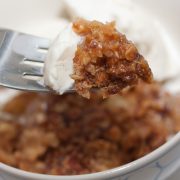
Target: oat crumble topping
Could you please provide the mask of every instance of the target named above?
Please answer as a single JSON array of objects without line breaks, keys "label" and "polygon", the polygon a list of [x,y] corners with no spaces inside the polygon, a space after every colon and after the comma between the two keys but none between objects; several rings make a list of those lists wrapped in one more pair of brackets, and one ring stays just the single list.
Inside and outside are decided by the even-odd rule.
[{"label": "oat crumble topping", "polygon": [[141,80],[147,83],[152,82],[152,72],[143,56],[139,54],[138,50],[132,42],[127,40],[126,36],[117,31],[114,22],[104,24],[97,21],[88,21],[81,19],[79,19],[73,23],[73,29],[76,33],[85,39],[78,45],[77,50],[75,56],[73,60],[74,66],[74,73],[71,77],[75,80],[75,87],[77,92],[84,97],[90,98],[92,91],[94,88],[105,98],[113,94],[117,94],[123,89],[127,87],[135,85]]},{"label": "oat crumble topping", "polygon": [[158,84],[154,84],[150,85],[143,83],[120,95],[114,96],[105,100],[95,98],[88,100],[78,95],[70,94],[59,96],[46,94],[24,93],[14,98],[4,106],[3,113],[10,115],[11,119],[6,120],[1,117],[0,122],[0,137],[2,137],[0,143],[0,162],[4,163],[17,168],[28,171],[46,174],[59,175],[73,175],[84,174],[102,171],[123,165],[141,157],[157,148],[167,141],[168,137],[180,130],[180,97],[176,97],[164,92]]}]

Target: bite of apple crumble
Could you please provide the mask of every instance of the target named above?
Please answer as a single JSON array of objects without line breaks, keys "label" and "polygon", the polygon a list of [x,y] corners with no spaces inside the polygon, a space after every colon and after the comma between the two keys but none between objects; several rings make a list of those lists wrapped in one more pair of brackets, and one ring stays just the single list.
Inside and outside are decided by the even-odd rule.
[{"label": "bite of apple crumble", "polygon": [[90,98],[92,90],[96,89],[104,98],[110,95],[119,93],[123,89],[137,84],[141,80],[148,83],[152,82],[152,72],[143,56],[139,54],[138,50],[132,42],[127,40],[126,36],[117,31],[114,22],[104,24],[97,21],[88,21],[81,19],[79,19],[73,23],[73,28],[74,32],[83,37],[83,41],[79,43],[73,60],[74,68],[74,72],[71,77],[75,80],[75,88],[78,93],[86,98]]}]

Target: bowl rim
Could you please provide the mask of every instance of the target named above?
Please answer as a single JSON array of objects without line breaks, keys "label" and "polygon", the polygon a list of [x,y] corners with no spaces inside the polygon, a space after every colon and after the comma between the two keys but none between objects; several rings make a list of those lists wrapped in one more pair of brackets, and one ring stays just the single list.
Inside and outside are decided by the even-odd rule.
[{"label": "bowl rim", "polygon": [[28,178],[39,180],[43,179],[44,180],[85,180],[89,179],[93,180],[101,178],[101,179],[105,178],[104,179],[121,176],[126,174],[131,173],[141,168],[150,164],[154,161],[159,159],[163,156],[165,155],[174,148],[180,144],[180,132],[177,134],[164,144],[155,150],[148,154],[134,161],[119,167],[104,171],[90,174],[80,175],[73,175],[67,176],[69,175],[64,176],[60,175],[59,176],[51,175],[46,175],[34,173],[29,172],[12,167],[9,166],[2,163],[0,163],[0,170],[1,172],[5,172],[9,174],[14,175],[19,177]]}]

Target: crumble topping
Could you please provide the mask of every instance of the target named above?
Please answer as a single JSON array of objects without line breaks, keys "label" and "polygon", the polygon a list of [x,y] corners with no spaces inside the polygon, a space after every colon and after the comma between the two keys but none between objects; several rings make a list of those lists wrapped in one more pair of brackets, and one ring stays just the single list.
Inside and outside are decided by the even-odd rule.
[{"label": "crumble topping", "polygon": [[1,117],[0,122],[0,137],[3,137],[0,142],[0,162],[4,163],[23,170],[39,173],[57,175],[73,175],[84,174],[102,171],[117,167],[137,159],[149,153],[160,146],[167,141],[168,137],[174,134],[180,130],[180,114],[179,110],[180,104],[180,97],[172,96],[161,89],[160,85],[154,84],[150,85],[143,83],[120,95],[114,96],[105,100],[93,98],[90,101],[75,94],[70,94],[59,96],[46,94],[24,93],[16,97],[4,106],[3,112],[11,116],[11,119],[7,120]]},{"label": "crumble topping", "polygon": [[127,40],[125,36],[116,30],[114,22],[104,24],[97,21],[88,21],[80,19],[73,23],[73,29],[78,35],[82,36],[84,40],[79,44],[73,60],[74,66],[74,73],[71,77],[75,80],[75,88],[78,93],[86,98],[90,98],[92,89],[96,88],[104,98],[110,95],[119,93],[123,89],[127,87],[132,86],[137,84],[139,80],[149,83],[152,81],[152,74],[151,70],[148,65],[147,61],[139,53],[136,47],[132,42]]}]

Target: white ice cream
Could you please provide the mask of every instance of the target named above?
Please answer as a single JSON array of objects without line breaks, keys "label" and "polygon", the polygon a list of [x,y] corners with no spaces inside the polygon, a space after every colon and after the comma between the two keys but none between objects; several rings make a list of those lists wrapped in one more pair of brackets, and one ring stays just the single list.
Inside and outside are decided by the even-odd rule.
[{"label": "white ice cream", "polygon": [[44,84],[49,87],[51,88],[60,94],[62,94],[67,90],[72,87],[74,83],[74,79],[71,79],[70,75],[73,74],[73,58],[74,58],[78,43],[81,41],[81,37],[76,34],[72,29],[72,24],[70,24],[61,31],[59,35],[55,40],[50,48],[45,62],[44,75]]}]

